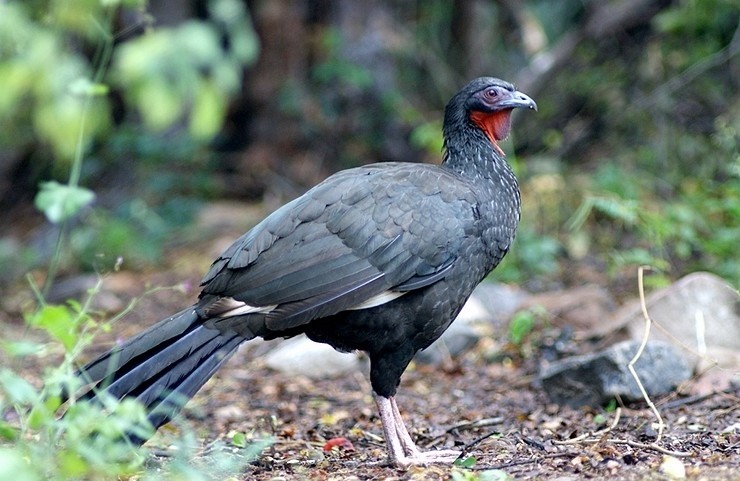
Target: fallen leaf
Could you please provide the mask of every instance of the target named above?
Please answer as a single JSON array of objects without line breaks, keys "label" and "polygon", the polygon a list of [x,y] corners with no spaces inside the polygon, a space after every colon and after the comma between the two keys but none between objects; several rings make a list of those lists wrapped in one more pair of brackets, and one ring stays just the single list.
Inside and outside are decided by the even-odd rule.
[{"label": "fallen leaf", "polygon": [[323,446],[323,451],[327,452],[330,451],[336,447],[337,448],[348,451],[354,451],[355,449],[352,443],[347,439],[343,437],[338,437],[328,440]]}]

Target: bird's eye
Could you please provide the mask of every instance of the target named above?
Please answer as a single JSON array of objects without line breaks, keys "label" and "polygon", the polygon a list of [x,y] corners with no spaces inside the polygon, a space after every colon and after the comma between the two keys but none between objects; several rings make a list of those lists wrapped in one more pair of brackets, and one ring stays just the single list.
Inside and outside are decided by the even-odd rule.
[{"label": "bird's eye", "polygon": [[498,93],[496,89],[491,88],[491,89],[486,90],[485,95],[488,98],[492,98],[490,99],[497,97]]}]

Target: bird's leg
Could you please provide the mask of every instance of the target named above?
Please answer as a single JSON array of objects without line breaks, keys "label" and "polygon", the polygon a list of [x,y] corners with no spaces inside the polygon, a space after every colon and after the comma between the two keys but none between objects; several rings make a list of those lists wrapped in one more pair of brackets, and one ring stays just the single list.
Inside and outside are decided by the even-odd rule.
[{"label": "bird's leg", "polygon": [[400,437],[397,431],[397,423],[394,414],[392,404],[390,399],[374,394],[374,398],[378,408],[387,448],[391,463],[400,465],[399,460],[406,459],[405,450],[401,443]]},{"label": "bird's leg", "polygon": [[393,419],[394,419],[399,440],[405,452],[415,455],[421,454],[421,452],[416,446],[406,428],[396,402],[395,397],[391,397],[389,398],[393,414]]},{"label": "bird's leg", "polygon": [[459,456],[461,451],[446,450],[422,452],[416,446],[408,432],[402,419],[394,397],[387,398],[374,393],[375,399],[379,412],[387,445],[388,452],[391,463],[403,467],[411,465],[424,465],[436,463],[453,463]]}]

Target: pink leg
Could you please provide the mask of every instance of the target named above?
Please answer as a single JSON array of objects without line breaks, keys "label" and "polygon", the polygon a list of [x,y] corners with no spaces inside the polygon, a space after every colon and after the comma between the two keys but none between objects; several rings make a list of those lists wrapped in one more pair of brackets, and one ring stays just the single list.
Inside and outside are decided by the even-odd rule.
[{"label": "pink leg", "polygon": [[448,464],[454,462],[462,452],[453,450],[446,450],[423,452],[418,449],[409,434],[402,419],[394,397],[387,398],[373,394],[378,408],[385,437],[389,456],[391,463],[403,467],[414,465],[425,465],[437,463],[443,463]]}]

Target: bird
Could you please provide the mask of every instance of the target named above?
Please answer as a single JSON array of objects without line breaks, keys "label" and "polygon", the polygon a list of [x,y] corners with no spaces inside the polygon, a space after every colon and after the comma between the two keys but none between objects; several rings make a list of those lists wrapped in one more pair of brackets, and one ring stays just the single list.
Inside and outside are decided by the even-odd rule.
[{"label": "bird", "polygon": [[[536,102],[507,82],[493,77],[479,77],[466,84],[445,106],[442,163],[382,162],[339,171],[272,213],[235,241],[212,264],[203,278],[197,302],[122,342],[78,370],[77,375],[89,389],[84,397],[100,400],[104,395],[118,399],[135,398],[145,407],[149,421],[155,429],[169,422],[244,342],[258,337],[266,340],[303,335],[345,352],[362,351],[369,357],[372,394],[378,410],[390,464],[401,467],[453,462],[461,453],[455,450],[423,451],[417,447],[405,425],[395,398],[402,374],[417,352],[428,347],[449,327],[474,289],[500,262],[512,245],[521,213],[521,200],[517,180],[499,143],[510,134],[512,110],[519,108],[537,110]],[[130,432],[127,439],[140,444],[148,440]]]}]

